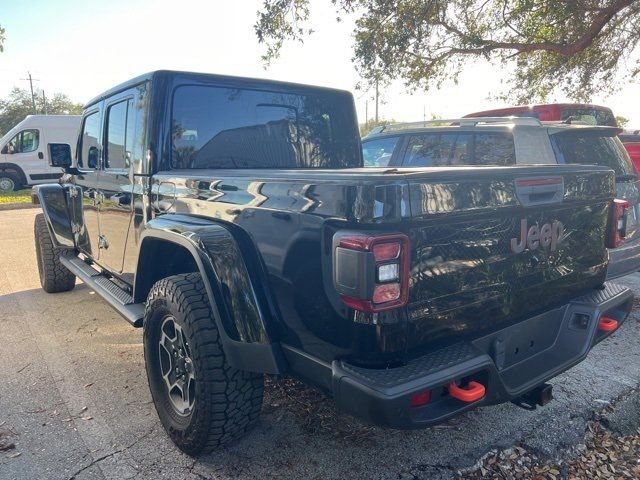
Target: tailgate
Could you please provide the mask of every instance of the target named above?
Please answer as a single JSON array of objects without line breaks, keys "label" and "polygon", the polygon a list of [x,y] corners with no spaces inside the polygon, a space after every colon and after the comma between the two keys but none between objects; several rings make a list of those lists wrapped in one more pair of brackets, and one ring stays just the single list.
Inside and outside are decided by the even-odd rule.
[{"label": "tailgate", "polygon": [[408,348],[415,347],[445,336],[472,334],[516,321],[564,303],[603,282],[606,275],[608,256],[604,243],[609,205],[615,190],[614,173],[606,168],[585,166],[538,166],[540,167],[481,168],[435,172],[408,181],[412,220],[408,232],[412,248],[408,315],[409,319]]}]

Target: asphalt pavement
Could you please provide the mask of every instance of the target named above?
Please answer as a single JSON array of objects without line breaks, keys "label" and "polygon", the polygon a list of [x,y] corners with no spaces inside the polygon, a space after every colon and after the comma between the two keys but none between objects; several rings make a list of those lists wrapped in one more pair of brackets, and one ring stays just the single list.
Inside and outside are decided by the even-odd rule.
[{"label": "asphalt pavement", "polygon": [[[15,447],[0,452],[0,480],[9,479],[272,479],[359,479],[416,479],[449,478],[477,463],[488,451],[521,445],[541,455],[554,458],[570,456],[574,447],[583,441],[586,424],[597,412],[640,384],[640,314],[637,310],[615,335],[596,347],[584,362],[553,380],[555,400],[544,408],[529,412],[509,404],[475,410],[440,426],[420,431],[396,431],[367,426],[335,410],[330,400],[290,379],[269,380],[260,424],[246,438],[218,452],[195,459],[179,452],[166,437],[154,411],[146,380],[140,331],[132,328],[80,281],[72,292],[49,295],[39,288],[33,240],[33,220],[38,209],[0,211],[0,442]],[[635,274],[620,281],[640,294],[640,274]]]}]

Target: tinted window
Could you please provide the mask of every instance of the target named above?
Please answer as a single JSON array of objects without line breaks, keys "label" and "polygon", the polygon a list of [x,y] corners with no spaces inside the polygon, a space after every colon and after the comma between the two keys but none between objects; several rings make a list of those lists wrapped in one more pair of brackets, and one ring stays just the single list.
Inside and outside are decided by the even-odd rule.
[{"label": "tinted window", "polygon": [[363,147],[364,167],[387,167],[400,137],[387,137],[363,142]]},{"label": "tinted window", "polygon": [[184,86],[176,89],[173,102],[172,137],[172,155],[171,164],[173,168],[341,168],[362,166],[361,150],[351,96],[340,93],[320,93],[312,95],[303,95],[265,91],[195,86]]},{"label": "tinted window", "polygon": [[39,143],[39,131],[34,129],[28,129],[20,132],[12,138],[6,146],[7,153],[27,153],[35,151],[38,147]]},{"label": "tinted window", "polygon": [[99,142],[100,136],[100,117],[99,112],[94,112],[86,117],[84,120],[81,140],[82,144],[80,154],[78,161],[78,166],[86,166],[89,168],[98,168],[101,150],[101,146]]},{"label": "tinted window", "polygon": [[611,110],[599,108],[577,108],[571,107],[571,108],[562,108],[561,120],[567,120],[570,118],[574,120],[580,121],[594,125],[613,126],[617,126],[615,118]]},{"label": "tinted window", "polygon": [[[130,102],[127,100],[108,107],[107,113],[107,140],[105,143],[106,148],[105,163],[105,168],[126,168],[128,165],[126,154],[127,115],[128,107]],[[131,151],[129,147],[129,156]]]},{"label": "tinted window", "polygon": [[467,133],[434,133],[425,135],[413,136],[410,138],[405,161],[402,165],[416,167],[458,165],[469,165],[471,157],[470,153],[471,141],[471,134]]},{"label": "tinted window", "polygon": [[559,162],[582,164],[595,164],[609,167],[613,169],[617,175],[629,175],[635,173],[634,168],[624,147],[618,138],[614,136],[607,136],[597,132],[589,132],[574,131],[555,134],[553,137],[560,154]]},{"label": "tinted window", "polygon": [[474,163],[477,165],[497,165],[502,166],[515,164],[515,149],[513,137],[510,133],[477,133],[475,136],[475,148]]}]

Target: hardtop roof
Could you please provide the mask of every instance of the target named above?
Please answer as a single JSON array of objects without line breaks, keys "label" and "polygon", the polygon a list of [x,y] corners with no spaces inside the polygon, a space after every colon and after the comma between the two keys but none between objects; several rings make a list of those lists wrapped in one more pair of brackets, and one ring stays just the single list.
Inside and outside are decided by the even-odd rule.
[{"label": "hardtop roof", "polygon": [[208,73],[167,70],[156,70],[135,77],[119,84],[109,89],[98,95],[85,104],[85,109],[111,96],[147,81],[151,81],[161,77],[166,78],[174,77],[183,79],[187,81],[191,80],[200,82],[207,81],[225,83],[232,83],[236,82],[253,86],[257,88],[262,88],[271,86],[280,89],[287,89],[317,91],[331,92],[352,95],[349,91],[325,87],[287,82],[276,80],[224,75]]}]

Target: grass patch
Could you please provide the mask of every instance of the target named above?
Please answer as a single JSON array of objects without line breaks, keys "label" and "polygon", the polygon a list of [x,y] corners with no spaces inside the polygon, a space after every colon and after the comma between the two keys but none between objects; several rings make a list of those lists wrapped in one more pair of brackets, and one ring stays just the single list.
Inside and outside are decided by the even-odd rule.
[{"label": "grass patch", "polygon": [[31,203],[31,189],[25,189],[20,191],[4,192],[0,193],[0,204],[25,203]]}]

